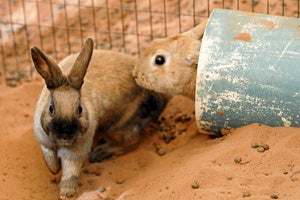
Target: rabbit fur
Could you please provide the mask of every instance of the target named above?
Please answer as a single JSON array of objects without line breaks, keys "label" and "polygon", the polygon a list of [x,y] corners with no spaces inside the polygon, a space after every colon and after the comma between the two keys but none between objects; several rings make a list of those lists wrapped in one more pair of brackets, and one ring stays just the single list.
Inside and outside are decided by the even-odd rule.
[{"label": "rabbit fur", "polygon": [[78,184],[78,179],[82,165],[90,152],[90,162],[101,161],[110,157],[120,155],[133,149],[139,143],[141,130],[150,122],[156,119],[166,104],[168,97],[145,89],[136,84],[132,75],[135,60],[128,55],[106,50],[93,50],[93,40],[89,38],[85,43],[80,53],[69,56],[57,65],[52,59],[36,47],[31,48],[32,59],[37,71],[46,82],[38,100],[34,117],[34,134],[41,147],[47,165],[54,175],[62,169],[62,175],[60,183],[60,199],[67,199],[76,195]]},{"label": "rabbit fur", "polygon": [[207,19],[195,27],[181,34],[176,34],[169,37],[153,40],[141,54],[133,72],[137,84],[147,89],[171,95],[179,94],[187,96],[194,100],[195,97],[196,75],[199,53],[201,45],[201,41],[206,27]]}]

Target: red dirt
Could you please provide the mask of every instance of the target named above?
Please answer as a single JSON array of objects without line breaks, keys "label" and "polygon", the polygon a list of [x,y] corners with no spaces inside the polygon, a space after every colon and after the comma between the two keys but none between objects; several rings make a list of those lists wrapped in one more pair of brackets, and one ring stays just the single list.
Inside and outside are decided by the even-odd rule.
[{"label": "red dirt", "polygon": [[[186,199],[242,199],[245,192],[251,193],[249,199],[270,199],[270,195],[275,194],[281,199],[300,199],[300,188],[299,172],[300,168],[300,129],[283,127],[272,128],[267,126],[255,124],[232,130],[224,138],[211,139],[207,136],[198,134],[193,115],[193,102],[183,97],[177,96],[171,101],[163,114],[165,131],[152,131],[150,127],[144,134],[144,139],[137,149],[125,155],[99,163],[91,164],[86,162],[80,177],[79,195],[85,194],[81,199]],[[42,85],[41,81],[34,81],[15,88],[1,87],[0,100],[0,113],[2,117],[0,147],[0,162],[1,166],[0,181],[0,199],[6,200],[19,199],[57,199],[59,176],[52,175],[45,165],[39,146],[34,139],[32,125],[35,103]],[[268,144],[271,148],[262,153],[251,147],[252,142],[259,144]],[[191,188],[194,181],[199,183],[199,189]],[[190,116],[191,120],[178,120],[183,116]],[[161,156],[156,152],[161,148],[166,154]],[[97,191],[100,186],[106,188],[105,193]],[[239,163],[235,163],[234,159],[239,157],[243,160]],[[166,138],[174,138],[167,144]],[[84,192],[95,191],[88,193]]]}]

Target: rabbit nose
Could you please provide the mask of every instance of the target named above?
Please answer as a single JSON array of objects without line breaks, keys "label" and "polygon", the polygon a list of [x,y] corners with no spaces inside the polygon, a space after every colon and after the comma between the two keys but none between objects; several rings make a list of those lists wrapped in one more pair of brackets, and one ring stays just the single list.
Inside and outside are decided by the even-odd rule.
[{"label": "rabbit nose", "polygon": [[72,140],[74,137],[74,135],[72,135],[65,133],[61,133],[63,134],[60,134],[57,136],[59,140],[60,140],[65,143],[67,143],[67,142]]},{"label": "rabbit nose", "polygon": [[133,77],[136,78],[137,78],[138,74],[138,71],[135,69],[134,68],[132,75],[133,73]]},{"label": "rabbit nose", "polygon": [[67,134],[64,134],[60,135],[60,137],[63,141],[64,140],[72,139],[72,136]]},{"label": "rabbit nose", "polygon": [[134,77],[136,78],[140,78],[144,76],[144,73],[139,73]]},{"label": "rabbit nose", "polygon": [[138,73],[134,73],[136,74],[133,74],[134,79],[137,80],[139,77],[140,76],[142,75]]}]

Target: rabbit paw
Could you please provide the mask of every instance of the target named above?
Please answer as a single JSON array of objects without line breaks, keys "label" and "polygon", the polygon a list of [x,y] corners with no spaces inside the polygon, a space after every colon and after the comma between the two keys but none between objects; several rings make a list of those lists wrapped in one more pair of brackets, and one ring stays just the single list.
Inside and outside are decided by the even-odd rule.
[{"label": "rabbit paw", "polygon": [[126,127],[132,132],[117,131],[110,134],[114,136],[109,139],[106,139],[102,138],[98,141],[98,145],[94,147],[94,148],[91,153],[89,159],[90,162],[100,162],[104,160],[109,159],[113,157],[119,156],[132,150],[137,147],[141,137],[140,136],[139,132],[142,128],[134,126],[130,128]]},{"label": "rabbit paw", "polygon": [[100,145],[98,146],[92,151],[90,155],[89,160],[91,163],[96,162],[100,162],[104,160],[108,159],[114,156],[115,154],[114,152],[110,151],[109,150],[106,145]]},{"label": "rabbit paw", "polygon": [[66,180],[62,180],[60,184],[60,199],[64,200],[69,199],[70,199],[74,198],[77,192],[78,182],[78,177],[74,176],[72,176],[72,177]]},{"label": "rabbit paw", "polygon": [[48,167],[53,174],[57,174],[60,171],[61,167],[60,158],[57,157],[57,153],[52,150],[49,149],[43,146],[41,146],[42,151],[44,155],[44,158]]}]

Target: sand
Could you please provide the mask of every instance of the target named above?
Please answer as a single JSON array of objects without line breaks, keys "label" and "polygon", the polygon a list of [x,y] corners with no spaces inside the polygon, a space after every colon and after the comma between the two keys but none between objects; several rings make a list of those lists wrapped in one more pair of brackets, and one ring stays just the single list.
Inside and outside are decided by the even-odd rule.
[{"label": "sand", "polygon": [[[300,199],[300,129],[288,127],[270,127],[259,124],[253,124],[232,130],[228,135],[220,138],[211,138],[206,135],[199,134],[194,120],[194,102],[184,97],[176,96],[171,100],[166,109],[162,114],[161,129],[157,128],[158,124],[154,123],[143,132],[144,138],[140,145],[134,150],[125,155],[98,163],[85,162],[80,178],[79,199],[130,199],[134,200],[143,199],[257,199]],[[32,127],[33,115],[36,101],[43,83],[37,80],[14,88],[2,86],[0,96],[1,131],[0,150],[0,200],[22,199],[26,200],[57,199],[60,175],[52,175],[44,162],[40,148],[34,137]],[[259,146],[266,144],[270,147],[263,152],[258,152],[258,148],[252,148],[254,142]]]}]

